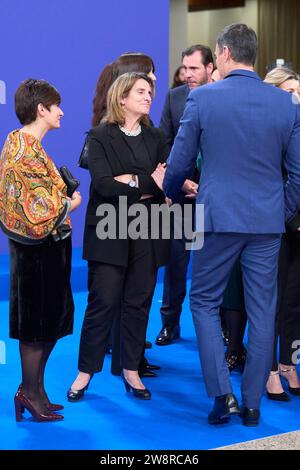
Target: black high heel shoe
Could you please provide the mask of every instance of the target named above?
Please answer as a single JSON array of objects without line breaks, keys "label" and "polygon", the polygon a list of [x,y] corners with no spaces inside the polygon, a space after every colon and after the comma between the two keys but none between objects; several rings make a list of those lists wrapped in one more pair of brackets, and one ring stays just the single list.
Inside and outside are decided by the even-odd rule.
[{"label": "black high heel shoe", "polygon": [[[290,398],[287,393],[283,391],[284,392],[276,393],[268,392],[268,390],[267,389],[266,394],[268,399],[276,401],[285,402],[289,402],[290,400]],[[279,375],[279,371],[271,371],[270,373],[270,377],[271,376]]]},{"label": "black high heel shoe", "polygon": [[122,370],[121,375],[125,386],[126,392],[130,392],[130,390],[132,390],[135,397],[142,400],[150,400],[151,396],[151,394],[149,390],[145,388],[146,389],[137,389],[130,385],[126,379],[123,372]]},{"label": "black high heel shoe", "polygon": [[282,374],[286,373],[297,370],[296,369],[294,366],[292,366],[288,368],[283,368],[279,369],[279,373],[281,377],[285,380],[288,386],[288,389],[291,394],[295,396],[300,396],[300,387],[292,387],[289,385],[289,381],[287,376]]},{"label": "black high heel shoe", "polygon": [[72,390],[72,388],[69,389],[67,393],[67,397],[68,401],[72,402],[76,402],[82,399],[84,395],[85,391],[87,391],[94,374],[91,374],[89,381],[85,387],[79,390]]},{"label": "black high heel shoe", "polygon": [[233,371],[238,371],[241,373],[243,373],[246,361],[247,353],[247,352],[244,346],[243,345],[243,349],[241,353],[233,352],[228,353],[227,351],[225,354],[226,362],[230,373]]}]

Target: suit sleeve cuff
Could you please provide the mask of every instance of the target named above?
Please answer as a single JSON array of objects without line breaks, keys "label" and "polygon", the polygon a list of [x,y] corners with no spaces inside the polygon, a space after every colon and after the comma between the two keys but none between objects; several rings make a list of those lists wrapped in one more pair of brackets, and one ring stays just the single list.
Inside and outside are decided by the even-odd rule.
[{"label": "suit sleeve cuff", "polygon": [[159,195],[161,194],[161,191],[156,184],[154,180],[151,176],[143,174],[139,174],[138,176],[139,182],[139,190],[142,195],[144,194]]}]

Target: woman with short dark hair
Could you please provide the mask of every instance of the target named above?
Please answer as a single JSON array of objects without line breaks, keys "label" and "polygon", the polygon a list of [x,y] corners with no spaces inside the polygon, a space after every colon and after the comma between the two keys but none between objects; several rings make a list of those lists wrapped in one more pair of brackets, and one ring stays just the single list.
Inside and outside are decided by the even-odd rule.
[{"label": "woman with short dark hair", "polygon": [[0,159],[0,227],[9,238],[10,260],[10,337],[19,340],[22,371],[22,382],[15,396],[16,421],[21,421],[25,407],[37,421],[58,421],[64,417],[53,412],[63,409],[62,405],[51,403],[44,388],[44,371],[50,355],[58,339],[72,333],[74,308],[70,283],[71,261],[71,226],[68,214],[80,205],[82,196],[76,191],[71,200],[67,195],[67,188],[54,163],[42,146],[42,139],[49,130],[59,128],[63,113],[60,107],[61,97],[54,87],[44,80],[28,79],[21,84],[15,94],[15,107],[16,113],[23,127],[10,133],[7,138]]}]

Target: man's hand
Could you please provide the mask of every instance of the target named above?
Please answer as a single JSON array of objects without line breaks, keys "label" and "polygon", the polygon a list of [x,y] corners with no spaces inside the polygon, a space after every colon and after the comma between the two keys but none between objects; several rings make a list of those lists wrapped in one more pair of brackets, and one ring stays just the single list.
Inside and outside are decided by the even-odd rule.
[{"label": "man's hand", "polygon": [[188,198],[194,199],[196,197],[198,190],[199,185],[193,181],[188,179],[186,179],[181,189],[185,193],[185,197]]}]

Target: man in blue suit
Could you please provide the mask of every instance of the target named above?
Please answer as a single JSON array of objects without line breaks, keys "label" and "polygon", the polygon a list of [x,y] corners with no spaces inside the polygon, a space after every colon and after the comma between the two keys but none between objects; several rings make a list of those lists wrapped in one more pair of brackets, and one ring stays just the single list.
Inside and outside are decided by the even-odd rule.
[{"label": "man in blue suit", "polygon": [[[185,71],[186,85],[169,90],[165,102],[160,123],[160,127],[168,139],[172,146],[180,125],[180,120],[183,114],[188,94],[193,89],[211,82],[211,78],[213,70],[213,57],[211,49],[203,45],[198,44],[188,47],[182,54],[182,64]],[[186,294],[186,280],[187,272],[190,256],[190,251],[185,250],[185,239],[175,239],[175,236],[171,241],[170,261],[165,270],[163,295],[161,311],[162,323],[162,328],[156,339],[156,344],[163,346],[171,344],[175,338],[176,340],[180,335],[180,317],[182,309],[182,305]],[[195,166],[185,182],[181,191],[177,198],[177,202],[194,204],[199,182],[199,174]]]},{"label": "man in blue suit", "polygon": [[[205,237],[203,249],[193,252],[192,281],[190,299],[205,383],[208,395],[215,398],[214,406],[209,416],[209,423],[216,424],[227,422],[231,415],[240,413],[239,407],[231,386],[228,369],[225,361],[219,314],[223,293],[233,266],[239,255],[243,274],[245,302],[249,322],[248,337],[248,354],[242,382],[243,408],[241,414],[245,425],[256,426],[259,422],[259,409],[261,397],[271,368],[276,298],[277,265],[281,234],[285,229],[285,222],[292,219],[300,206],[300,108],[287,93],[264,83],[253,70],[257,51],[257,38],[255,32],[244,24],[235,24],[226,27],[218,36],[215,54],[218,69],[223,80],[211,85],[200,87],[190,93],[178,133],[169,160],[164,182],[164,188],[167,196],[174,200],[186,177],[194,166],[199,150],[202,155],[202,167],[197,204],[204,204],[204,225]],[[284,185],[282,177],[282,166],[283,160],[288,174],[288,181]]]}]

